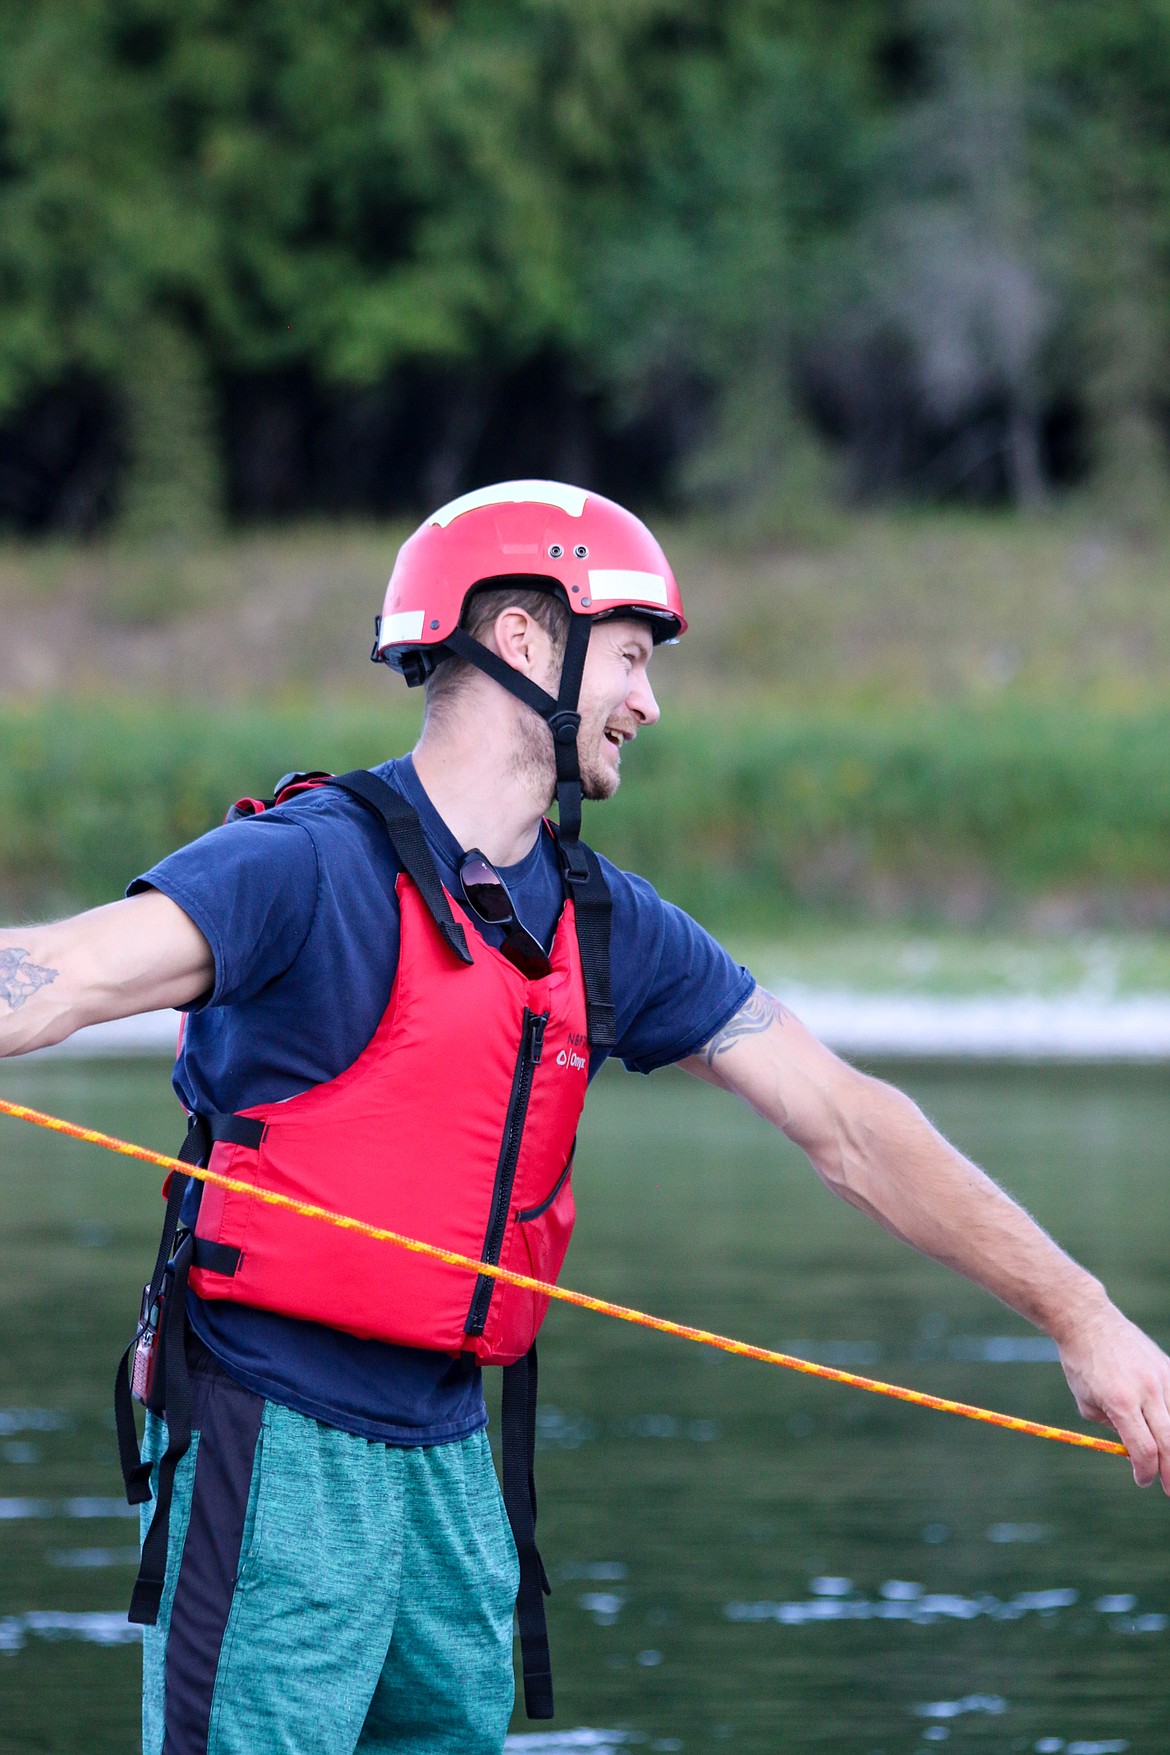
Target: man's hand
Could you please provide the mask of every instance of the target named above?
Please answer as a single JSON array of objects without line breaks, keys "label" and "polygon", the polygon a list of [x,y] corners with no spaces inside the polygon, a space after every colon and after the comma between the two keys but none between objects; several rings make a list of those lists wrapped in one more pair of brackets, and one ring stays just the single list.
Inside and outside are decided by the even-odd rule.
[{"label": "man's hand", "polygon": [[1170,1495],[1170,1358],[1112,1304],[1100,1282],[1070,1258],[1004,1191],[944,1139],[909,1098],[891,1086],[855,1071],[826,1048],[773,996],[758,987],[737,1014],[684,1067],[690,1072],[737,1094],[802,1148],[828,1188],[904,1241],[976,1282],[1056,1340],[1070,1386],[1084,1417],[1113,1425],[1131,1455],[1136,1483],[1146,1486],[1159,1477]]},{"label": "man's hand", "polygon": [[214,965],[211,950],[199,929],[175,903],[157,891],[149,891],[55,924],[0,930],[0,1057],[20,1054],[61,1041],[84,1025],[190,1003],[214,985]]},{"label": "man's hand", "polygon": [[1083,1418],[1114,1427],[1129,1453],[1136,1483],[1144,1488],[1160,1477],[1164,1491],[1170,1495],[1170,1358],[1112,1304],[1076,1323],[1066,1336],[1056,1336],[1065,1375]]}]

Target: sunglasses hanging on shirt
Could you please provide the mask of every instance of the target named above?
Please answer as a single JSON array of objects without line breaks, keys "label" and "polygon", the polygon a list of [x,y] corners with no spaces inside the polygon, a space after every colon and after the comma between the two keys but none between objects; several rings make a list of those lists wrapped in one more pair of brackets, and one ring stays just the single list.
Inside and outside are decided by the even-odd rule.
[{"label": "sunglasses hanging on shirt", "polygon": [[460,864],[459,875],[463,896],[469,908],[483,924],[504,928],[505,935],[500,951],[529,980],[548,976],[551,967],[548,956],[539,941],[519,921],[510,893],[500,874],[477,848],[466,853]]}]

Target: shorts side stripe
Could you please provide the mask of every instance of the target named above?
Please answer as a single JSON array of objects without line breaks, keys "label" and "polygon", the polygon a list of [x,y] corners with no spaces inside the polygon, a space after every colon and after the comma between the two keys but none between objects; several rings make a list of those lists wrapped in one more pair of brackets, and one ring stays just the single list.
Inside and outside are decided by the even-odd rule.
[{"label": "shorts side stripe", "polygon": [[217,1368],[193,1371],[194,1425],[200,1430],[190,1513],[171,1614],[165,1664],[165,1731],[162,1755],[205,1755],[216,1675],[240,1562],[241,1545],[265,1399],[242,1387]]}]

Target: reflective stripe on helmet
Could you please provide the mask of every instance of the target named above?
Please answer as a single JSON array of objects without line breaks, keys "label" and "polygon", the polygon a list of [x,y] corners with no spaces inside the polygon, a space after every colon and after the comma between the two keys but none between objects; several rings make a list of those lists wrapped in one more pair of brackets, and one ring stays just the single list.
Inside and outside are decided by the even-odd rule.
[{"label": "reflective stripe on helmet", "polygon": [[445,527],[467,512],[488,506],[509,503],[532,503],[556,506],[571,516],[580,518],[588,495],[587,491],[564,484],[533,480],[525,480],[493,485],[470,492],[448,503],[430,516],[429,523]]}]

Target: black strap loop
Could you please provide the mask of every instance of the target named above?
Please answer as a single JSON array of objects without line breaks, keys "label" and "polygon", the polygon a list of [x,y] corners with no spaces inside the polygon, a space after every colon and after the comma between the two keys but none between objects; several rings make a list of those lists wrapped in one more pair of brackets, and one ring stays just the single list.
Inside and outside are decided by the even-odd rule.
[{"label": "black strap loop", "polygon": [[234,1277],[244,1256],[241,1248],[219,1243],[206,1238],[193,1237],[192,1265],[197,1268],[210,1271],[228,1277]]},{"label": "black strap loop", "polygon": [[203,1167],[209,1161],[213,1144],[222,1142],[236,1144],[259,1150],[267,1125],[259,1119],[233,1113],[209,1112],[195,1112],[189,1116],[188,1131],[178,1154],[181,1161]]},{"label": "black strap loop", "polygon": [[189,1235],[182,1241],[171,1265],[171,1285],[164,1312],[160,1366],[165,1375],[161,1393],[165,1402],[168,1446],[159,1464],[157,1498],[154,1512],[143,1544],[139,1571],[132,1593],[128,1619],[132,1624],[153,1625],[157,1622],[165,1579],[170,1512],[178,1463],[190,1448],[192,1401],[185,1352],[186,1323],[185,1316],[186,1285],[192,1256],[192,1239]]},{"label": "black strap loop", "polygon": [[415,884],[448,945],[463,963],[470,965],[473,960],[463,927],[455,921],[416,812],[397,790],[368,770],[359,769],[334,777],[331,783],[343,789],[375,812],[382,820],[399,863]]},{"label": "black strap loop", "polygon": [[537,1395],[537,1358],[535,1344],[521,1361],[504,1368],[501,1412],[502,1492],[520,1563],[517,1617],[521,1646],[526,1714],[531,1719],[546,1719],[554,1716],[551,1664],[543,1599],[551,1590],[535,1541],[537,1510],[534,1470],[535,1430]]},{"label": "black strap loop", "polygon": [[[150,1465],[143,1461],[139,1447],[130,1384],[131,1363],[142,1330],[138,1330],[119,1360],[115,1380],[115,1421],[120,1460],[128,1504],[142,1504],[151,1498],[149,1482]],[[158,1252],[144,1301],[144,1309],[148,1311],[157,1299],[162,1288],[176,1238],[183,1200],[191,1179],[178,1173],[171,1173],[167,1203]],[[193,1137],[190,1126],[184,1148]],[[188,1156],[185,1161],[197,1161]]]},{"label": "black strap loop", "polygon": [[[154,1269],[143,1303],[147,1313],[163,1293],[154,1386],[150,1396],[150,1411],[165,1414],[169,1444],[158,1468],[157,1502],[143,1546],[139,1573],[132,1594],[128,1618],[134,1624],[153,1625],[157,1621],[165,1576],[170,1512],[176,1471],[191,1442],[191,1393],[186,1358],[186,1291],[190,1268],[195,1264],[234,1274],[241,1252],[186,1235],[178,1242],[181,1208],[192,1179],[173,1171],[168,1188],[167,1208]],[[141,1505],[151,1499],[151,1464],[143,1459],[138,1442],[129,1373],[140,1330],[122,1355],[115,1380],[115,1424],[128,1503]],[[256,1118],[212,1112],[191,1114],[179,1159],[198,1167],[208,1163],[213,1145],[221,1140],[258,1149],[266,1126]]]}]

